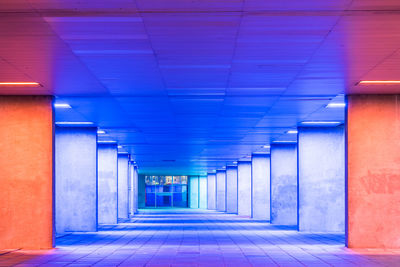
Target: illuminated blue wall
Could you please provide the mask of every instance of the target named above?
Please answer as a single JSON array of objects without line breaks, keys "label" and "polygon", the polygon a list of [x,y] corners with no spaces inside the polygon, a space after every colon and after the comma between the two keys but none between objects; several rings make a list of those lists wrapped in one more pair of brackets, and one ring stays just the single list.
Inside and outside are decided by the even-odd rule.
[{"label": "illuminated blue wall", "polygon": [[260,220],[270,220],[270,154],[253,154],[252,159],[252,218]]},{"label": "illuminated blue wall", "polygon": [[119,218],[125,219],[129,217],[128,211],[129,213],[128,192],[128,180],[129,176],[128,169],[128,154],[118,154],[118,218]]},{"label": "illuminated blue wall", "polygon": [[238,215],[250,217],[252,210],[252,198],[251,194],[252,188],[252,169],[250,161],[239,161],[238,164]]},{"label": "illuminated blue wall", "polygon": [[118,170],[117,157],[118,153],[116,144],[98,144],[98,224],[112,224],[117,223],[117,198],[118,176]]},{"label": "illuminated blue wall", "polygon": [[218,170],[216,174],[217,194],[216,193],[217,210],[220,211],[226,211],[226,172],[224,171]]},{"label": "illuminated blue wall", "polygon": [[213,210],[217,209],[216,208],[216,174],[213,174],[211,173],[207,175],[207,208]]},{"label": "illuminated blue wall", "polygon": [[271,147],[271,224],[288,225],[297,225],[297,144],[273,144]]},{"label": "illuminated blue wall", "polygon": [[189,207],[192,208],[199,208],[199,177],[197,176],[189,176]]},{"label": "illuminated blue wall", "polygon": [[227,166],[226,170],[227,188],[227,197],[226,195],[227,200],[226,205],[227,205],[226,210],[229,213],[237,213],[238,209],[238,203],[237,199],[238,195],[238,190],[237,186],[238,180],[238,175],[237,166]]},{"label": "illuminated blue wall", "polygon": [[56,233],[62,233],[72,231],[97,231],[97,128],[73,127],[66,128],[56,127],[55,136],[55,213]]},{"label": "illuminated blue wall", "polygon": [[199,208],[202,209],[207,209],[207,177],[201,176],[199,178]]},{"label": "illuminated blue wall", "polygon": [[314,128],[310,127],[306,128],[299,128],[298,141],[298,176],[299,208],[298,212],[299,226],[299,231],[332,232],[344,232],[345,228],[345,145],[344,126],[336,127]]}]

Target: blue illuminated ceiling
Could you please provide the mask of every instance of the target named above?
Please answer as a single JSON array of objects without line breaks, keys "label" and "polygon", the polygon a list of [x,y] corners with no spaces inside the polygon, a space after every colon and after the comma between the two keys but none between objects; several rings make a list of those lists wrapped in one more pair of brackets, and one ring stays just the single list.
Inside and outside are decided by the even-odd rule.
[{"label": "blue illuminated ceiling", "polygon": [[137,162],[142,173],[155,174],[201,174],[246,158],[254,152],[268,151],[267,145],[274,141],[296,140],[296,134],[287,134],[288,130],[296,128],[303,121],[344,121],[344,108],[325,108],[329,102],[344,103],[344,93],[367,93],[400,92],[398,87],[377,88],[354,86],[360,79],[399,79],[400,43],[400,17],[399,0],[280,0],[204,0],[200,1],[178,0],[96,0],[74,1],[34,0],[2,0],[0,6],[0,81],[37,81],[44,86],[36,88],[0,88],[0,94],[55,94],[57,103],[68,103],[72,109],[56,109],[56,121],[78,121],[92,122],[107,133],[98,139],[117,141]]}]

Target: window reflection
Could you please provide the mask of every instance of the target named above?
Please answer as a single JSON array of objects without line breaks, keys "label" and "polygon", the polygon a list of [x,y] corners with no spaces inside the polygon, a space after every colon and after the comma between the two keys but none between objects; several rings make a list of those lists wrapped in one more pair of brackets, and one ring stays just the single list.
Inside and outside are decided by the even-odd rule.
[{"label": "window reflection", "polygon": [[188,176],[145,176],[146,191],[146,200],[145,198],[146,207],[187,207],[188,203],[187,186]]}]

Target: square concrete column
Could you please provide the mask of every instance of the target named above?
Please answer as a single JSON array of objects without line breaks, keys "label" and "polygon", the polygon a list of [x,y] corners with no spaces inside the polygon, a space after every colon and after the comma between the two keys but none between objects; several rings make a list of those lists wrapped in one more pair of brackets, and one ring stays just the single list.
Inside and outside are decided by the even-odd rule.
[{"label": "square concrete column", "polygon": [[137,198],[136,194],[137,186],[137,168],[134,162],[133,161],[129,161],[129,216],[131,217],[135,216],[134,215],[137,211]]},{"label": "square concrete column", "polygon": [[139,190],[138,179],[139,181],[138,167],[136,164],[134,167],[134,177],[133,181],[134,199],[134,213],[135,215],[138,211],[138,206],[139,198],[138,194]]},{"label": "square concrete column", "polygon": [[0,249],[47,249],[53,247],[54,238],[53,223],[53,143],[54,139],[53,132],[53,118],[52,97],[44,96],[0,96],[0,181],[1,185],[0,196]]},{"label": "square concrete column", "polygon": [[218,170],[216,173],[217,194],[216,196],[217,208],[218,211],[226,211],[226,172],[221,170]]},{"label": "square concrete column", "polygon": [[207,209],[214,210],[216,210],[216,174],[210,173],[207,176]]},{"label": "square concrete column", "polygon": [[237,201],[238,193],[238,187],[237,189],[238,183],[238,173],[237,166],[227,166],[226,170],[227,188],[227,201],[226,205],[227,205],[226,209],[227,213],[232,213],[237,214],[238,210],[238,199]]},{"label": "square concrete column", "polygon": [[202,209],[207,209],[207,177],[201,176],[199,178],[199,208]]},{"label": "square concrete column", "polygon": [[189,207],[192,208],[199,208],[199,177],[197,176],[189,176]]},{"label": "square concrete column", "polygon": [[125,219],[129,218],[129,207],[128,196],[129,176],[129,170],[128,166],[129,156],[128,154],[118,154],[118,218],[121,219]]},{"label": "square concrete column", "polygon": [[145,197],[146,199],[145,192],[146,187],[145,182],[145,175],[138,175],[138,208],[145,208]]},{"label": "square concrete column", "polygon": [[251,161],[239,161],[238,164],[238,215],[244,216],[251,217],[252,207],[252,169],[251,165],[252,165]]},{"label": "square concrete column", "polygon": [[347,120],[347,246],[354,248],[400,248],[400,126],[400,95],[353,95],[348,97]]},{"label": "square concrete column", "polygon": [[273,144],[271,147],[271,223],[281,225],[297,225],[297,144]]},{"label": "square concrete column", "polygon": [[116,224],[118,221],[117,207],[118,207],[117,201],[118,175],[118,152],[116,144],[98,144],[98,213],[98,224]]},{"label": "square concrete column", "polygon": [[252,218],[259,220],[270,220],[270,154],[253,154],[252,157]]},{"label": "square concrete column", "polygon": [[344,145],[344,127],[340,126],[336,127],[299,127],[298,140],[298,223],[299,231],[330,232],[344,232],[345,228],[345,165],[344,158],[345,154]]},{"label": "square concrete column", "polygon": [[56,194],[56,208],[55,212],[56,228],[57,233],[63,233],[73,231],[97,231],[97,136],[97,128],[93,127],[56,127],[55,146],[55,172]]}]

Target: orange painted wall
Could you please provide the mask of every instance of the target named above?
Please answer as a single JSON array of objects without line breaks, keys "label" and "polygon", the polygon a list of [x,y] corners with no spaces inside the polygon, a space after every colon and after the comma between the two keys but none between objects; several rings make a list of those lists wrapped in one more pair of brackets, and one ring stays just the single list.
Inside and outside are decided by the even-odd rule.
[{"label": "orange painted wall", "polygon": [[347,246],[355,248],[400,248],[400,95],[355,95],[348,97],[347,132],[347,162],[348,166],[347,183],[348,196],[347,207]]},{"label": "orange painted wall", "polygon": [[53,140],[53,120],[52,97],[46,96],[0,96],[0,249],[20,248],[33,249],[43,249],[53,247]]}]

